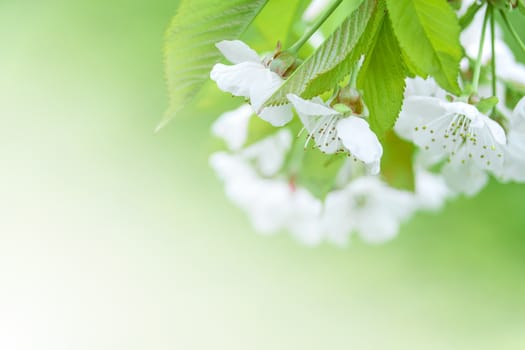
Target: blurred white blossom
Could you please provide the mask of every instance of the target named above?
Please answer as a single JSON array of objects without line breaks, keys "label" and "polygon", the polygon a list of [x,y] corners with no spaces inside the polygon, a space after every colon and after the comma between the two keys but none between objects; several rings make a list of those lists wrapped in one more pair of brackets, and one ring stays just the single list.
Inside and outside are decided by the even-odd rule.
[{"label": "blurred white blossom", "polygon": [[237,109],[223,113],[212,125],[212,131],[213,135],[222,138],[226,143],[230,150],[239,150],[244,144],[246,140],[249,120],[253,114],[252,108],[247,104],[243,104]]},{"label": "blurred white blossom", "polygon": [[416,202],[413,195],[408,192],[393,189],[374,176],[366,176],[355,179],[342,189],[331,192],[326,198],[323,219],[326,228],[328,239],[339,244],[344,244],[348,242],[351,233],[358,233],[363,240],[372,243],[380,243],[393,238],[398,232],[400,224],[414,212]]},{"label": "blurred white blossom", "polygon": [[501,180],[508,181],[525,182],[525,98],[522,98],[515,108],[510,117],[509,123],[508,142],[505,148],[505,158],[503,168],[501,171],[500,176]]}]

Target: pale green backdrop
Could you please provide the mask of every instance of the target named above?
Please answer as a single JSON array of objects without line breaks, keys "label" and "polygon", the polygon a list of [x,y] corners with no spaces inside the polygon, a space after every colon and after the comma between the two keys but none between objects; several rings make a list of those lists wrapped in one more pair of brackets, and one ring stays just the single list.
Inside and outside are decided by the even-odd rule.
[{"label": "pale green backdrop", "polygon": [[439,214],[421,214],[403,227],[399,238],[382,246],[367,246],[358,241],[345,249],[324,245],[315,249],[304,247],[285,235],[262,237],[253,232],[244,215],[226,201],[220,185],[207,165],[207,157],[218,145],[208,134],[209,123],[226,107],[205,101],[156,135],[152,131],[167,105],[162,66],[162,35],[176,9],[176,1],[117,0],[105,1],[2,0],[0,9],[0,350],[241,349],[433,349],[462,350],[525,349],[525,186],[492,184],[474,199],[458,199]]}]

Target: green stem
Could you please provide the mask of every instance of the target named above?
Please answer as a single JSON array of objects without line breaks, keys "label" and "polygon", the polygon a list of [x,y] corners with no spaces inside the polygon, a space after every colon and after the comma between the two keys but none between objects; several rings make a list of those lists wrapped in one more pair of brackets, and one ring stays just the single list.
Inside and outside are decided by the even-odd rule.
[{"label": "green stem", "polygon": [[290,47],[287,51],[293,53],[297,53],[299,50],[309,39],[319,28],[334,11],[341,4],[343,0],[335,0],[332,5],[328,8],[316,22],[310,27],[307,30],[299,40]]},{"label": "green stem", "polygon": [[500,10],[500,13],[504,21],[510,32],[520,47],[523,52],[524,54],[525,52],[525,45],[521,39],[519,35],[509,20],[506,14],[503,10]]},{"label": "green stem", "polygon": [[490,11],[490,19],[491,41],[491,64],[492,86],[492,94],[493,96],[497,96],[497,87],[496,64],[496,60],[495,37],[495,20],[494,9],[492,5],[489,5]]},{"label": "green stem", "polygon": [[489,15],[489,7],[487,7],[484,18],[479,46],[478,53],[475,65],[473,79],[472,87],[473,93],[477,93],[478,89],[481,70],[483,49],[484,48],[485,34],[487,26]]},{"label": "green stem", "polygon": [[357,87],[357,81],[360,63],[359,61],[355,63],[353,69],[351,73],[349,84],[350,87],[355,88]]}]

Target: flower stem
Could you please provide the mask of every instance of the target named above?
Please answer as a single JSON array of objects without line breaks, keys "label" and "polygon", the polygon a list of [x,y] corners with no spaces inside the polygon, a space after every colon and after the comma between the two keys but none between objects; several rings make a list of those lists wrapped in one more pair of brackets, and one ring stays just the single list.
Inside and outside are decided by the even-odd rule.
[{"label": "flower stem", "polygon": [[302,37],[287,50],[292,53],[297,53],[299,50],[309,39],[319,28],[326,20],[335,10],[342,2],[342,0],[335,0],[332,4],[322,15],[311,27],[309,27]]},{"label": "flower stem", "polygon": [[503,10],[500,10],[500,13],[504,21],[510,32],[520,47],[523,52],[524,54],[525,52],[525,45],[521,39],[519,35],[509,20],[506,14]]},{"label": "flower stem", "polygon": [[473,79],[472,87],[473,93],[477,93],[479,85],[480,74],[481,72],[482,58],[485,38],[485,34],[489,17],[490,12],[489,7],[487,7],[484,18],[479,46],[477,58],[475,64]]},{"label": "flower stem", "polygon": [[489,5],[490,13],[490,19],[491,41],[491,62],[492,90],[492,94],[493,96],[497,96],[497,87],[496,64],[496,60],[495,37],[495,20],[494,9],[492,5]]}]

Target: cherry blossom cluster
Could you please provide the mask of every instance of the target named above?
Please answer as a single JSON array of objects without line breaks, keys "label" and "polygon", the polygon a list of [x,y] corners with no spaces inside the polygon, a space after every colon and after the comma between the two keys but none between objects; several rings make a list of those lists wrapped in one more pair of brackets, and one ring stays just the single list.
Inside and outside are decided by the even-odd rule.
[{"label": "cherry blossom cluster", "polygon": [[[305,244],[314,245],[325,241],[345,245],[355,233],[368,242],[377,243],[386,241],[396,236],[402,223],[421,210],[438,211],[447,201],[459,195],[474,196],[484,188],[491,177],[503,182],[525,182],[525,97],[515,104],[509,103],[508,86],[525,87],[525,66],[518,62],[503,40],[501,30],[497,27],[496,57],[492,57],[490,42],[483,46],[480,63],[487,67],[492,59],[497,61],[497,100],[484,109],[479,102],[492,97],[491,82],[480,80],[476,95],[454,96],[439,87],[433,79],[407,78],[403,106],[394,128],[395,135],[417,147],[413,162],[415,185],[412,191],[392,187],[384,179],[381,167],[383,144],[369,126],[367,104],[351,79],[348,85],[338,87],[331,95],[305,99],[294,94],[287,94],[288,104],[267,107],[265,103],[283,83],[289,73],[280,66],[272,64],[272,57],[262,57],[240,40],[218,42],[216,46],[231,64],[216,64],[209,75],[219,89],[232,95],[244,97],[247,102],[236,109],[222,114],[212,126],[212,133],[225,141],[228,149],[211,155],[210,163],[223,183],[228,198],[246,213],[256,230],[262,233],[288,232]],[[297,171],[302,171],[292,158],[298,141],[305,152],[323,152],[327,158],[343,154],[346,158],[334,178],[327,194],[319,197],[295,181]],[[466,54],[461,66],[465,77],[472,74],[472,62],[476,60],[482,37],[483,15],[480,11],[462,33],[461,42]],[[264,138],[248,144],[249,125],[252,118],[259,118],[278,128]],[[305,18],[313,18],[327,1],[314,0],[305,13]],[[295,115],[300,122],[302,139],[289,126]],[[464,1],[460,15],[475,1]],[[468,84],[468,78],[464,78],[462,84]],[[312,45],[320,40],[313,38]]]}]

